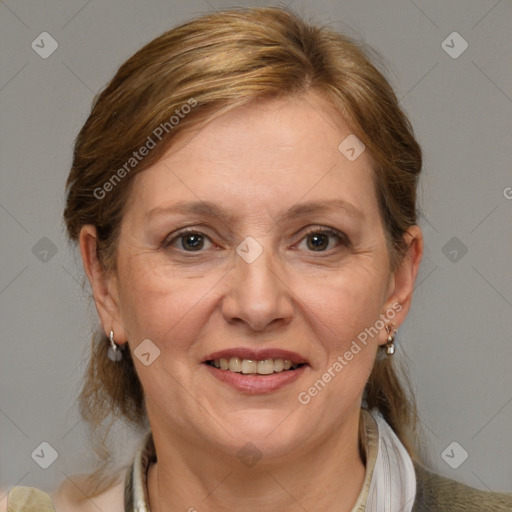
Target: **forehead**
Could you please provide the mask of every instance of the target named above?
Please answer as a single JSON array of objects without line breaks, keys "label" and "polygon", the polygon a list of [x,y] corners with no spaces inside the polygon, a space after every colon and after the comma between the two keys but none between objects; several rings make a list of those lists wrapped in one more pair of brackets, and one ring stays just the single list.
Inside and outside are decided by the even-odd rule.
[{"label": "forehead", "polygon": [[224,203],[241,212],[263,208],[277,215],[279,207],[293,206],[301,202],[342,199],[372,213],[376,213],[376,200],[369,157],[364,152],[351,162],[338,147],[351,133],[350,128],[339,114],[317,95],[309,94],[301,98],[295,97],[261,102],[237,108],[215,119],[195,132],[186,134],[170,147],[161,160],[135,177],[136,182],[133,207],[142,211],[184,200]]}]

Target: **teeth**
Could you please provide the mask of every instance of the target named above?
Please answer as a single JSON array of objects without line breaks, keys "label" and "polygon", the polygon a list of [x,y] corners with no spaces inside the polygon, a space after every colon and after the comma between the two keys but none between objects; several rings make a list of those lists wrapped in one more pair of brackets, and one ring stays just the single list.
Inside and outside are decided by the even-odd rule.
[{"label": "teeth", "polygon": [[278,373],[283,371],[297,368],[299,365],[289,360],[277,359],[254,360],[248,359],[242,359],[237,357],[233,357],[228,360],[227,358],[216,359],[212,361],[213,366],[222,370],[228,370],[234,372],[246,374],[251,374],[268,375],[274,373]]},{"label": "teeth", "polygon": [[271,359],[265,359],[267,360],[258,361],[257,366],[257,373],[260,374],[264,375],[271,374],[274,372],[274,361]]},{"label": "teeth", "polygon": [[230,359],[229,366],[229,370],[233,372],[241,372],[242,368],[241,367],[241,359],[236,357],[234,357]]},{"label": "teeth", "polygon": [[243,358],[241,365],[241,370],[243,374],[257,373],[258,362],[256,360],[244,359]]}]

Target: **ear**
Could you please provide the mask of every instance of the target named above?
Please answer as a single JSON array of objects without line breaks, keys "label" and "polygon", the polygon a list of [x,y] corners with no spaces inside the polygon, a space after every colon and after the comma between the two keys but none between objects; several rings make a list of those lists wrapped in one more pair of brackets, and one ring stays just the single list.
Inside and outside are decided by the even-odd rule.
[{"label": "ear", "polygon": [[[422,232],[419,226],[414,225],[409,227],[404,237],[406,243],[408,248],[403,258],[391,276],[388,291],[388,297],[384,305],[384,315],[398,328],[404,321],[410,309],[415,282],[417,276],[423,253],[423,237]],[[384,333],[383,343],[385,343],[386,334]]]},{"label": "ear", "polygon": [[81,229],[79,237],[80,250],[84,268],[92,288],[96,308],[105,333],[107,337],[112,329],[115,334],[115,342],[118,344],[124,344],[127,340],[125,331],[122,324],[119,303],[117,280],[115,272],[108,273],[98,259],[97,248],[97,233],[96,228],[92,225],[84,225]]}]

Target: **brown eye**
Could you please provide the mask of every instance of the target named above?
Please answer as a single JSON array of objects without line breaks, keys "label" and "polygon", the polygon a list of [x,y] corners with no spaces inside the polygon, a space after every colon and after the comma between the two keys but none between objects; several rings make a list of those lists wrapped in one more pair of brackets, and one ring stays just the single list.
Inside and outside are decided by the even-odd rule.
[{"label": "brown eye", "polygon": [[178,238],[182,239],[181,240],[181,245],[184,250],[188,250],[195,251],[202,249],[204,245],[204,238],[201,234],[197,233],[193,233],[191,234],[187,234]]},{"label": "brown eye", "polygon": [[347,237],[342,233],[330,228],[313,228],[307,231],[305,237],[301,240],[306,241],[307,250],[315,252],[327,252],[339,246],[348,246],[349,244]]},{"label": "brown eye", "polygon": [[192,252],[199,252],[208,247],[207,244],[211,244],[209,237],[202,233],[194,230],[186,230],[176,233],[173,237],[169,237],[166,241],[163,242],[163,247],[166,248],[171,247],[179,251]]},{"label": "brown eye", "polygon": [[315,251],[320,251],[324,250],[328,247],[329,243],[329,236],[325,234],[321,233],[316,234],[308,235],[308,248]]}]

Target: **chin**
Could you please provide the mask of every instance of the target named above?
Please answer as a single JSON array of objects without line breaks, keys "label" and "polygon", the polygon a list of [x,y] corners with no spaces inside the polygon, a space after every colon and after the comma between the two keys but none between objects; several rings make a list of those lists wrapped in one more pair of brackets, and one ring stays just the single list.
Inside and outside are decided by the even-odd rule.
[{"label": "chin", "polygon": [[[232,414],[217,420],[221,426],[215,431],[221,438],[211,439],[212,431],[208,432],[211,442],[220,444],[231,453],[236,453],[249,443],[260,451],[264,457],[277,457],[287,454],[292,450],[300,448],[313,433],[306,424],[299,425],[295,416],[297,412],[291,414],[289,409],[270,410],[252,409],[246,409]],[[304,423],[310,423],[310,419],[304,417]]]}]

